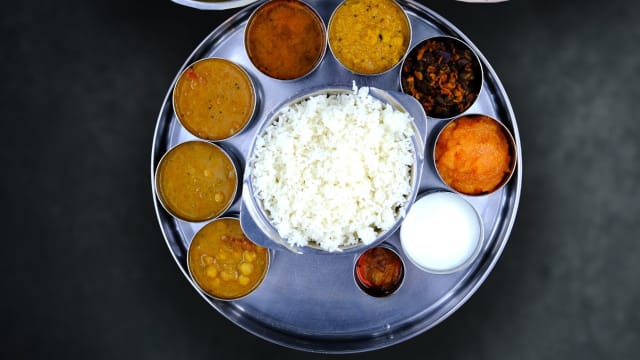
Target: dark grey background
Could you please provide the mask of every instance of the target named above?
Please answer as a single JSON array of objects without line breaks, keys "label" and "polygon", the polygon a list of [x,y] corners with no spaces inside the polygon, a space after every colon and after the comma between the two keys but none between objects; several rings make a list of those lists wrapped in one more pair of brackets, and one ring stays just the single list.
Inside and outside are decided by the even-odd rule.
[{"label": "dark grey background", "polygon": [[[0,13],[0,103],[2,232],[0,358],[277,358],[320,357],[272,345],[239,329],[208,306],[183,278],[164,243],[153,210],[149,171],[152,136],[160,105],[175,74],[193,48],[224,19],[235,11],[203,12],[174,5],[167,0],[126,1],[122,0],[49,2],[4,1]],[[637,105],[640,100],[640,2],[620,0],[545,1],[541,0],[516,0],[496,5],[469,5],[447,0],[433,0],[426,3],[459,27],[482,51],[501,78],[514,106],[523,146],[524,182],[520,208],[511,239],[492,274],[467,304],[439,326],[402,344],[364,355],[347,356],[379,359],[414,354],[426,358],[461,359],[627,359],[640,357],[640,198],[639,193],[640,129]]]}]

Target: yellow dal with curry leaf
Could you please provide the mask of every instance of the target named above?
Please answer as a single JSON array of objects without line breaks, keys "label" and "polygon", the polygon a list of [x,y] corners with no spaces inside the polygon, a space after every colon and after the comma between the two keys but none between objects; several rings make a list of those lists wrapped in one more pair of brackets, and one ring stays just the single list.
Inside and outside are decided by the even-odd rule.
[{"label": "yellow dal with curry leaf", "polygon": [[395,66],[404,55],[408,48],[410,40],[410,28],[407,17],[402,8],[392,0],[347,0],[335,10],[329,25],[329,41],[331,49],[337,59],[347,68],[356,73],[365,74],[376,74],[384,72]]}]

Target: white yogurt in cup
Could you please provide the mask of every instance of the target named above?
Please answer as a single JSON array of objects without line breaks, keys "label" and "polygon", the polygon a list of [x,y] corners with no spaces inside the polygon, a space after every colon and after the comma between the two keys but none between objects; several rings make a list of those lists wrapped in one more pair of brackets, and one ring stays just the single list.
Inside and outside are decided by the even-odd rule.
[{"label": "white yogurt in cup", "polygon": [[478,255],[482,246],[484,235],[482,219],[472,205],[459,195],[449,192],[434,192],[423,196],[413,204],[403,222],[400,231],[401,246],[408,259],[422,270],[432,273],[441,274],[453,273],[469,265]]}]

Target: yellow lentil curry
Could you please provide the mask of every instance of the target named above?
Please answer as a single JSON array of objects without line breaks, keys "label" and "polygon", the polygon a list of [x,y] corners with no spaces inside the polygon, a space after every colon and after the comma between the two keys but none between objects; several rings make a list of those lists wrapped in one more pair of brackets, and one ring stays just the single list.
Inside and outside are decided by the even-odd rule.
[{"label": "yellow lentil curry", "polygon": [[222,218],[209,223],[196,234],[189,249],[188,259],[190,273],[203,291],[219,299],[230,300],[244,296],[256,288],[265,276],[269,262],[269,255],[267,249],[259,246],[250,241],[244,234],[237,219],[229,218]]},{"label": "yellow lentil curry", "polygon": [[475,116],[469,115],[457,119],[449,123],[442,131],[437,141],[435,149],[435,160],[437,170],[444,182],[459,192],[470,195],[477,195],[489,193],[497,189],[511,173],[513,161],[513,151],[501,125],[491,118],[480,115]]},{"label": "yellow lentil curry", "polygon": [[278,0],[265,3],[252,16],[247,26],[245,36],[245,44],[248,55],[253,64],[262,72],[271,77],[282,80],[289,80],[301,77],[311,72],[321,60],[326,47],[326,38],[324,24],[317,14],[308,5],[296,0]]},{"label": "yellow lentil curry", "polygon": [[399,5],[391,0],[346,0],[333,14],[329,24],[329,43],[333,53],[340,63],[353,72],[361,74],[376,74],[384,72],[395,66],[407,51],[410,40],[410,28],[407,16]]},{"label": "yellow lentil curry", "polygon": [[186,129],[197,137],[208,140],[221,140],[231,137],[243,129],[252,116],[256,103],[253,85],[250,78],[242,68],[229,60],[217,58],[207,58],[199,61],[191,65],[182,73],[175,86],[173,95],[174,109],[179,120]]},{"label": "yellow lentil curry", "polygon": [[173,148],[164,156],[159,165],[156,176],[158,195],[166,209],[178,218],[188,221],[204,221],[218,216],[228,208],[233,200],[238,184],[236,170],[228,155],[216,145],[201,141],[189,141],[181,144]]}]

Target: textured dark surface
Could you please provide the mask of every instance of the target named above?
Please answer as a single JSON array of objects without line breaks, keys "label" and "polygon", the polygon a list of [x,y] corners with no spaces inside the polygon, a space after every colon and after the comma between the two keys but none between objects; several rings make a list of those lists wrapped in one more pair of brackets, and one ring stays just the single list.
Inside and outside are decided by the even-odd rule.
[{"label": "textured dark surface", "polygon": [[[199,297],[177,269],[162,238],[153,210],[149,173],[151,141],[159,107],[176,72],[193,48],[232,11],[209,13],[181,7],[164,0],[130,1],[76,1],[66,2],[4,2],[0,16],[0,61],[2,118],[0,128],[3,138],[0,152],[2,213],[1,314],[0,358],[278,358],[321,357],[276,346],[252,336],[219,315]],[[384,358],[415,354],[425,358],[466,359],[627,359],[640,357],[640,120],[636,106],[640,98],[640,2],[622,0],[565,2],[534,0],[516,0],[494,5],[461,4],[448,0],[433,0],[427,4],[459,27],[481,49],[502,80],[515,109],[523,145],[524,184],[519,214],[509,243],[492,274],[471,300],[441,325],[402,344],[367,354],[346,357]]]}]

